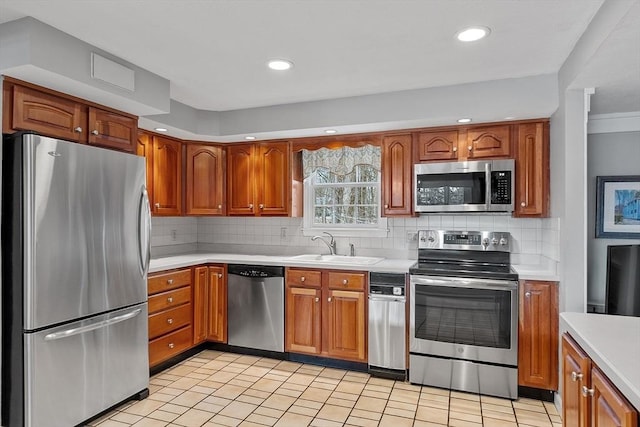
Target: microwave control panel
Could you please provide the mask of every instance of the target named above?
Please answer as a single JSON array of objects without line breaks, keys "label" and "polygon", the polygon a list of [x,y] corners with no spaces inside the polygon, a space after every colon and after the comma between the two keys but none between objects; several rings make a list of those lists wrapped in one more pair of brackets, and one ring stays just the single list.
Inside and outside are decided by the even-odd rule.
[{"label": "microwave control panel", "polygon": [[511,186],[512,178],[511,171],[492,171],[491,174],[491,204],[512,204]]}]

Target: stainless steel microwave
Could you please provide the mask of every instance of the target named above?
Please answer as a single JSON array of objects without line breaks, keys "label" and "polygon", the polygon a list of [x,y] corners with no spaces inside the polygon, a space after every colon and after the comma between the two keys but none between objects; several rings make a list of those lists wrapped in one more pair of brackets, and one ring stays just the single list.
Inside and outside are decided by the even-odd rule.
[{"label": "stainless steel microwave", "polygon": [[513,159],[500,160],[422,163],[414,165],[414,208],[416,212],[512,212],[514,208],[514,171],[515,163]]}]

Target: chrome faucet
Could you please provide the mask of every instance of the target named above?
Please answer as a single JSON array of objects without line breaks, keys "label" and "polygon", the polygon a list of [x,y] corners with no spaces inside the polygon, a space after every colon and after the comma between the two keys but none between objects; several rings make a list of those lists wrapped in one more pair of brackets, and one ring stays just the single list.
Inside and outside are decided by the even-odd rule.
[{"label": "chrome faucet", "polygon": [[336,243],[334,238],[333,235],[327,232],[322,232],[330,237],[330,241],[329,242],[322,236],[314,236],[310,239],[313,241],[319,239],[328,246],[331,255],[336,255]]}]

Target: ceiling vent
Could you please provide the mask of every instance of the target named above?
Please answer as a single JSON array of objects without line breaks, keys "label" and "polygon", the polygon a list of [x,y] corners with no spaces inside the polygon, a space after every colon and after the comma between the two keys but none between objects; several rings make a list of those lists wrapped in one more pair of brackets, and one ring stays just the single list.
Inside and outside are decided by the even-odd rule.
[{"label": "ceiling vent", "polygon": [[113,61],[93,52],[91,54],[91,78],[102,81],[131,92],[134,92],[135,88],[135,74],[134,70]]}]

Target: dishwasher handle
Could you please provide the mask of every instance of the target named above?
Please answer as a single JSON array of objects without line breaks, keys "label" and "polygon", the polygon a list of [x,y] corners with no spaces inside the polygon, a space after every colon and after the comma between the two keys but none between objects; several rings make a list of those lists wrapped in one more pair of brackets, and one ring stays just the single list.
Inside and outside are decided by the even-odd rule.
[{"label": "dishwasher handle", "polygon": [[369,302],[370,301],[374,301],[393,302],[400,302],[405,303],[407,298],[388,295],[371,295],[371,293],[368,297]]}]

